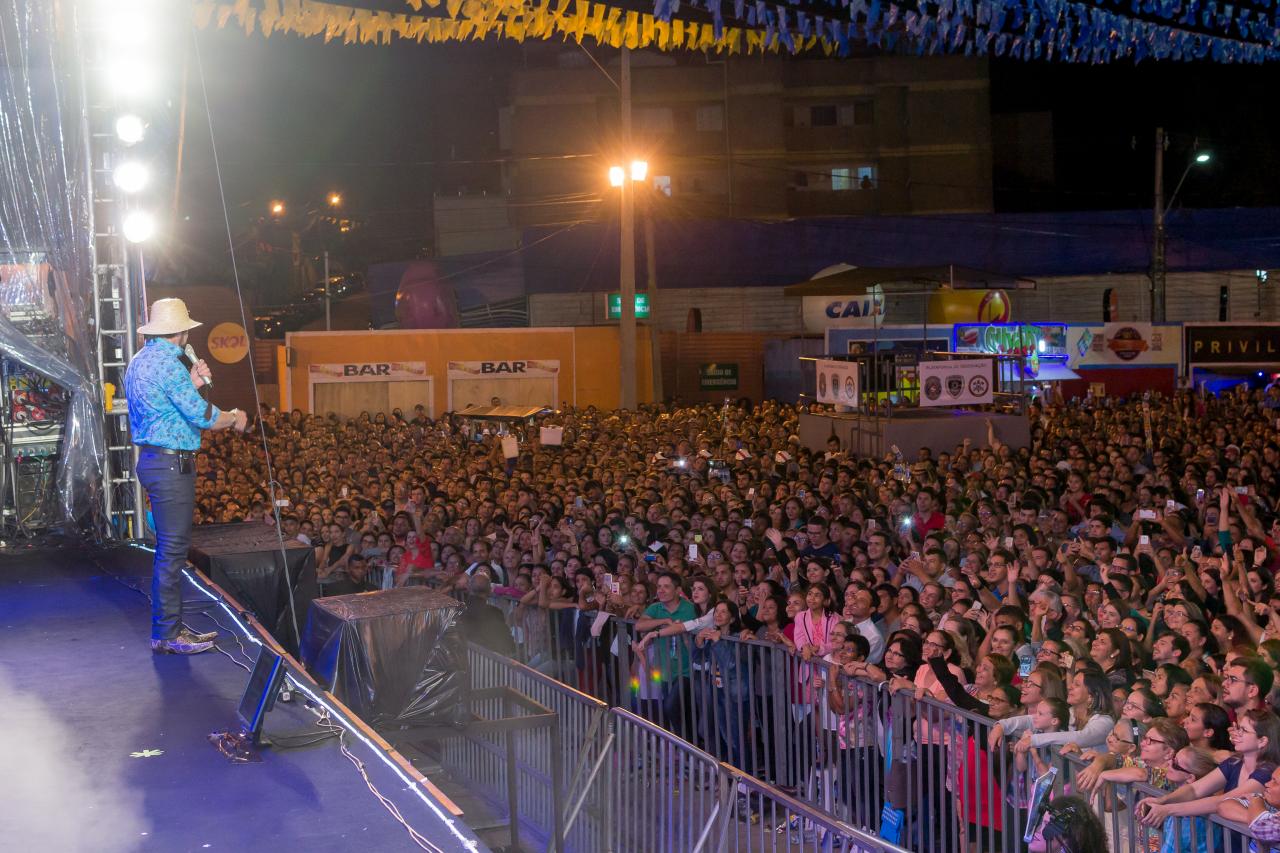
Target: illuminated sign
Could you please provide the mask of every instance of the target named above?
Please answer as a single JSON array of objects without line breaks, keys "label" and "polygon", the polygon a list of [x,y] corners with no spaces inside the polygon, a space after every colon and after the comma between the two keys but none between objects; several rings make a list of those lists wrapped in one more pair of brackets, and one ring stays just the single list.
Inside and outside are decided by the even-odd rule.
[{"label": "illuminated sign", "polygon": [[956,324],[955,329],[955,350],[959,352],[978,352],[1001,355],[1037,356],[1047,354],[1061,354],[1065,352],[1067,337],[1067,327],[1063,324],[1017,324]]},{"label": "illuminated sign", "polygon": [[[607,300],[607,306],[606,319],[616,320],[621,318],[621,293],[609,293]],[[649,301],[647,293],[635,293],[635,316],[639,319],[647,319],[650,315]]]}]

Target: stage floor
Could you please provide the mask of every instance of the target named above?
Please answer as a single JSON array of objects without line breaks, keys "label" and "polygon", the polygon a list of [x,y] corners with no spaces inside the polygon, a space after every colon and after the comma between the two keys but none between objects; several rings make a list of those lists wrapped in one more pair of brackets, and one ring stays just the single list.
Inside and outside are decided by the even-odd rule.
[{"label": "stage floor", "polygon": [[[149,600],[135,588],[149,590],[150,553],[126,546],[99,551],[72,547],[0,553],[0,804],[0,848],[48,851],[279,851],[419,850],[406,831],[380,804],[332,737],[315,746],[282,751],[264,749],[261,764],[232,764],[205,740],[209,732],[236,728],[236,710],[249,673],[226,655],[213,652],[191,657],[152,655],[149,645]],[[348,733],[346,742],[378,789],[437,850],[461,851],[474,844],[474,835],[428,804],[369,747]],[[315,716],[297,702],[278,706],[267,718],[267,736],[316,734]],[[187,614],[193,629],[222,631],[218,645],[236,659],[252,667],[229,630],[235,627],[225,610],[205,607]],[[203,595],[188,583],[186,599],[198,606]]]}]

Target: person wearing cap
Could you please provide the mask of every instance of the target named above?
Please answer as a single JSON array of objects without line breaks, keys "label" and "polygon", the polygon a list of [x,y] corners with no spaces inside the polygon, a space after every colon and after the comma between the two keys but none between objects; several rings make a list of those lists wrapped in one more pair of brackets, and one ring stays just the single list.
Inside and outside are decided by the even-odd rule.
[{"label": "person wearing cap", "polygon": [[199,360],[188,370],[180,363],[190,330],[202,325],[191,317],[182,299],[159,299],[151,306],[150,321],[137,330],[146,337],[144,346],[132,358],[126,370],[125,387],[132,441],[139,449],[136,473],[150,500],[156,540],[152,585],[152,651],[163,654],[193,654],[211,650],[217,633],[195,634],[182,623],[181,572],[186,563],[195,507],[195,455],[201,445],[201,431],[233,428],[242,433],[247,427],[247,415],[238,409],[223,412],[199,396],[197,389],[210,383],[212,374],[204,360]]}]

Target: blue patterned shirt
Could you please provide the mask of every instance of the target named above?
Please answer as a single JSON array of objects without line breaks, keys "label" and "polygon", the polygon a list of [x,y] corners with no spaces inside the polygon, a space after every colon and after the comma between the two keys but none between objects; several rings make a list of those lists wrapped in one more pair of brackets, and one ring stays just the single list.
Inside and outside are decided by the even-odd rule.
[{"label": "blue patterned shirt", "polygon": [[184,351],[170,340],[152,339],[133,358],[126,369],[125,386],[132,440],[135,444],[156,446],[179,450],[199,450],[201,443],[201,430],[211,428],[221,411],[216,407],[210,407],[197,391],[188,370],[178,360]]}]

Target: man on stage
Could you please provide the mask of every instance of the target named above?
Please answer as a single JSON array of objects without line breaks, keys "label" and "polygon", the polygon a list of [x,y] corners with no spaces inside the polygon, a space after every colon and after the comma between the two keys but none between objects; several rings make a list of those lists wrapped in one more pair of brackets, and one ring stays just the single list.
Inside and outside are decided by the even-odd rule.
[{"label": "man on stage", "polygon": [[130,362],[124,378],[132,440],[139,448],[137,476],[149,496],[156,538],[152,586],[152,650],[161,654],[195,654],[213,649],[216,632],[196,635],[182,623],[181,571],[186,564],[195,504],[195,456],[201,445],[201,430],[235,429],[242,433],[247,427],[247,414],[239,410],[221,411],[198,395],[197,389],[212,383],[211,371],[201,358],[188,370],[179,362],[187,343],[188,331],[202,324],[192,319],[182,299],[159,299],[151,307],[150,322],[137,329],[147,340]]}]

